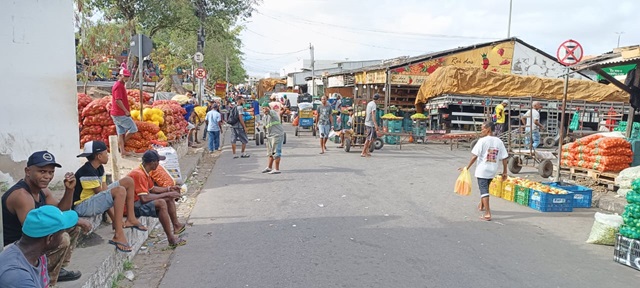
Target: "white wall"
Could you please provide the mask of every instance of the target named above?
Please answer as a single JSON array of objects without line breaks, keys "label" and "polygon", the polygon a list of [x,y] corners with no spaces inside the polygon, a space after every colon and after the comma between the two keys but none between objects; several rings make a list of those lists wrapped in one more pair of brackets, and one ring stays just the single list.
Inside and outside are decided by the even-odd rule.
[{"label": "white wall", "polygon": [[22,0],[20,1],[3,1],[0,11],[0,50],[2,54],[2,75],[0,81],[2,104],[0,108],[0,182],[12,183],[22,178],[26,161],[31,153],[40,150],[47,150],[54,154],[58,162],[62,164],[63,169],[57,169],[56,176],[52,184],[59,182],[66,171],[76,171],[81,161],[76,156],[79,151],[79,136],[77,118],[77,111],[73,14],[73,0],[50,0],[44,1]]},{"label": "white wall", "polygon": [[[517,75],[529,76],[527,75],[549,78],[560,78],[566,71],[566,67],[558,63],[556,58],[550,58],[531,49],[517,42],[516,42],[514,50],[511,73]],[[581,79],[588,80],[588,79],[577,73],[573,73],[569,76],[574,79]]]}]

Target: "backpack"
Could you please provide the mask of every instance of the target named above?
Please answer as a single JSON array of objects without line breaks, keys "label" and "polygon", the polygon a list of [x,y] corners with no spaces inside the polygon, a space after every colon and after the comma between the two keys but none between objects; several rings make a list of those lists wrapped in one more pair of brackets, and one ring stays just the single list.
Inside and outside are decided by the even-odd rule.
[{"label": "backpack", "polygon": [[234,106],[229,112],[229,114],[227,122],[230,125],[234,125],[239,122],[239,118],[237,106]]}]

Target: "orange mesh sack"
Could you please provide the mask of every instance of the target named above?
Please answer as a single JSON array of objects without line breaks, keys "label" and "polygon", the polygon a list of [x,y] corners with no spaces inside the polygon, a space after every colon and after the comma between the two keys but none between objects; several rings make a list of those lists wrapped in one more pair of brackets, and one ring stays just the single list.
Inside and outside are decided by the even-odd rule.
[{"label": "orange mesh sack", "polygon": [[588,145],[592,150],[595,149],[601,149],[620,148],[624,148],[631,149],[631,146],[629,142],[622,138],[608,137],[604,137],[606,138],[601,138],[595,141],[594,141]]},{"label": "orange mesh sack", "polygon": [[153,171],[152,170],[149,174],[153,180],[157,185],[157,186],[164,187],[170,187],[176,185],[175,179],[173,179],[166,169],[163,166],[159,165],[157,169]]}]

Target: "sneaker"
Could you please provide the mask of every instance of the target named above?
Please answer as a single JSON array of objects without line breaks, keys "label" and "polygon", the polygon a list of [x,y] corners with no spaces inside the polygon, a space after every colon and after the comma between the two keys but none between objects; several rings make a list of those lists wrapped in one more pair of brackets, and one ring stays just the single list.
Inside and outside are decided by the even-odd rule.
[{"label": "sneaker", "polygon": [[268,173],[272,171],[272,169],[267,167],[268,168],[263,169],[261,173]]},{"label": "sneaker", "polygon": [[233,159],[237,159],[240,157],[236,155],[235,156],[234,154]]},{"label": "sneaker", "polygon": [[61,268],[59,273],[57,281],[59,282],[72,281],[76,280],[80,278],[82,274],[78,271],[70,271],[66,270],[63,268]]},{"label": "sneaker", "polygon": [[269,172],[267,173],[269,174],[278,174],[282,173],[278,170],[273,170]]},{"label": "sneaker", "polygon": [[244,158],[248,158],[251,156],[248,154],[243,154],[239,157]]}]

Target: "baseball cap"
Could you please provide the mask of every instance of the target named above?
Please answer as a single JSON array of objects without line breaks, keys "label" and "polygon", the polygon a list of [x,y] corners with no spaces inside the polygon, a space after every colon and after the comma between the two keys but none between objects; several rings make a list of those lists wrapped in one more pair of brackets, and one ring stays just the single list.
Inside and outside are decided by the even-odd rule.
[{"label": "baseball cap", "polygon": [[78,215],[74,210],[62,211],[57,207],[52,205],[45,205],[28,212],[22,227],[22,232],[26,235],[32,238],[39,238],[54,234],[56,232],[70,228],[76,225],[78,221]]},{"label": "baseball cap", "polygon": [[37,151],[39,152],[34,152],[28,159],[27,166],[32,166],[34,165],[38,167],[41,167],[49,165],[53,165],[59,168],[63,167],[60,164],[56,163],[55,158],[50,152],[46,151]]},{"label": "baseball cap", "polygon": [[261,104],[261,107],[270,107],[269,104],[270,103],[264,102]]},{"label": "baseball cap", "polygon": [[158,161],[167,159],[165,158],[167,157],[159,155],[157,151],[153,150],[148,150],[143,154],[142,159],[142,161],[146,163]]},{"label": "baseball cap", "polygon": [[128,69],[122,69],[120,72],[120,74],[126,77],[130,77],[131,75]]},{"label": "baseball cap", "polygon": [[380,97],[380,95],[378,94],[374,94],[373,99],[374,100],[378,100]]},{"label": "baseball cap", "polygon": [[84,144],[84,146],[83,153],[78,155],[77,157],[87,157],[97,153],[102,152],[107,150],[107,147],[105,143],[101,141],[89,141]]},{"label": "baseball cap", "polygon": [[506,99],[501,102],[503,104],[508,104],[508,99],[507,101]]}]

